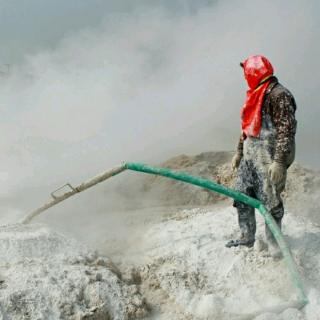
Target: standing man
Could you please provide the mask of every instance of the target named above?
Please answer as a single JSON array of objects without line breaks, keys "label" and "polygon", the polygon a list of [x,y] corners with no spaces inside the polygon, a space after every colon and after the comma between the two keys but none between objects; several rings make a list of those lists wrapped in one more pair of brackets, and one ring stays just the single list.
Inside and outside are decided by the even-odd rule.
[{"label": "standing man", "polygon": [[[296,104],[293,96],[285,87],[281,85],[273,74],[273,67],[266,57],[257,54],[248,58],[239,64],[243,69],[248,86],[246,100],[241,112],[242,130],[236,153],[232,160],[232,168],[237,170],[235,185],[236,190],[261,201],[273,217],[280,229],[284,211],[283,202],[280,195],[285,186],[287,170],[294,160],[295,152],[295,144],[296,122],[295,118]],[[241,233],[239,239],[229,241],[225,246],[230,247],[242,245],[252,247],[255,241],[256,225],[254,208],[234,200],[234,205],[238,212],[238,220]],[[268,243],[276,247],[276,241],[266,224],[265,230]]]}]

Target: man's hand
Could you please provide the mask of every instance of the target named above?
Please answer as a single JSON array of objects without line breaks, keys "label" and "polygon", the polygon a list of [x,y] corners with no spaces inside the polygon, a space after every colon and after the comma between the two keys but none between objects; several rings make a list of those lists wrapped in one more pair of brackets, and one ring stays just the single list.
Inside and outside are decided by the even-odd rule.
[{"label": "man's hand", "polygon": [[286,167],[282,164],[278,162],[273,162],[270,166],[268,171],[269,177],[272,183],[276,185],[278,184],[285,179],[286,173]]},{"label": "man's hand", "polygon": [[239,166],[240,162],[242,158],[242,154],[238,153],[240,152],[235,152],[237,153],[233,156],[231,163],[232,170],[235,171]]}]

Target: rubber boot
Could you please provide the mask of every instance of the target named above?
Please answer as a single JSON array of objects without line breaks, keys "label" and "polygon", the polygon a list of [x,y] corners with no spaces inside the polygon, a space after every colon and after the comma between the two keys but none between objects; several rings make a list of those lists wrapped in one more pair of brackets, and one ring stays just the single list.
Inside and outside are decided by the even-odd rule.
[{"label": "rubber boot", "polygon": [[226,247],[231,248],[229,247],[243,246],[252,247],[254,244],[255,240],[256,226],[256,222],[254,208],[251,207],[243,204],[237,206],[238,216],[238,221],[241,233],[241,235],[239,239],[235,240],[230,240],[226,245]]}]

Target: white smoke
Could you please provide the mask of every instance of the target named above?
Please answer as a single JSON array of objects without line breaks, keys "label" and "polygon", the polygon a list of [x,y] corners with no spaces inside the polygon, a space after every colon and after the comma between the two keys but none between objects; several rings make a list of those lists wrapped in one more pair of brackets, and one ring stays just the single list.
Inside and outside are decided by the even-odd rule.
[{"label": "white smoke", "polygon": [[317,14],[318,2],[282,1],[254,1],[216,2],[192,13],[185,12],[172,14],[160,6],[150,6],[109,18],[97,28],[79,30],[68,35],[52,49],[28,56],[24,64],[14,67],[9,78],[1,78],[0,97],[1,101],[0,136],[1,164],[0,179],[2,196],[8,196],[14,192],[41,186],[52,188],[67,180],[80,180],[125,160],[135,160],[145,162],[159,162],[171,155],[221,149],[233,149],[237,141],[240,126],[239,111],[244,99],[246,87],[238,63],[252,53],[263,53],[272,61],[279,79],[294,93],[298,104],[298,159],[303,163],[319,167],[316,160],[320,153],[319,137],[317,94],[319,80],[315,70],[319,69],[318,55],[319,21]]}]

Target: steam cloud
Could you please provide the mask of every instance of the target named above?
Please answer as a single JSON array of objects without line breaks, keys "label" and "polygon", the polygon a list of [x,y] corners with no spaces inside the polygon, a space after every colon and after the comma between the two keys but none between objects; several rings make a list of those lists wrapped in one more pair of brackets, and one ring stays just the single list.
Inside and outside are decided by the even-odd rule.
[{"label": "steam cloud", "polygon": [[190,154],[208,150],[234,150],[240,130],[239,110],[243,102],[246,88],[238,63],[250,54],[263,53],[272,61],[280,81],[292,91],[296,98],[298,106],[298,136],[297,157],[300,162],[319,168],[320,145],[318,139],[320,135],[318,98],[319,84],[319,38],[320,22],[318,18],[320,6],[318,1],[248,1],[213,2],[193,12],[171,12],[162,6],[140,6],[128,12],[110,16],[98,27],[79,30],[68,35],[56,45],[54,49],[42,50],[27,57],[25,63],[14,66],[9,76],[0,80],[1,117],[0,122],[0,186],[0,193],[4,199],[16,192],[44,187],[50,190],[66,181],[79,181],[124,160],[158,163],[170,156],[182,153]]}]

